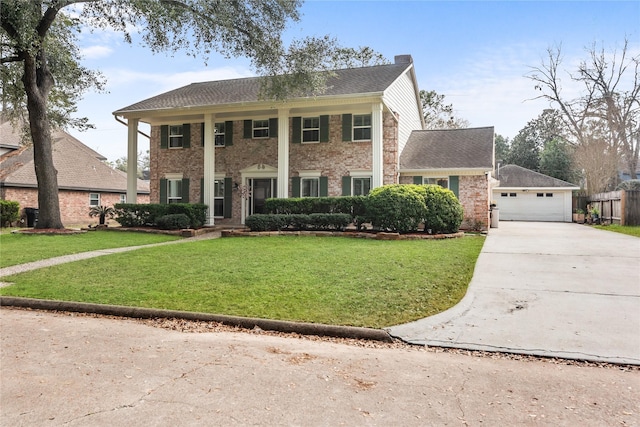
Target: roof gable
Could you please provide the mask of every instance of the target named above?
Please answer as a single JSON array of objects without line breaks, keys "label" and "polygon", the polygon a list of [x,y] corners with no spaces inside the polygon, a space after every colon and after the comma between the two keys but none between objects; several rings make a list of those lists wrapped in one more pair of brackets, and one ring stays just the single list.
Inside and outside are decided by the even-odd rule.
[{"label": "roof gable", "polygon": [[494,145],[494,127],[483,127],[481,128],[426,130],[418,130],[412,132],[400,156],[400,170],[456,169],[484,169],[488,171],[493,169]]},{"label": "roof gable", "polygon": [[574,184],[537,172],[525,168],[517,165],[505,165],[496,170],[496,178],[501,183],[495,188],[517,188],[521,187],[528,188],[565,188],[569,187],[578,189],[579,187]]}]

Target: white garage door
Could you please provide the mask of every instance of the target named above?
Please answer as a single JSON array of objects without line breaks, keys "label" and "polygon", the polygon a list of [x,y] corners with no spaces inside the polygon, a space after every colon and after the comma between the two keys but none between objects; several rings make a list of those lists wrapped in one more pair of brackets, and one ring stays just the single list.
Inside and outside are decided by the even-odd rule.
[{"label": "white garage door", "polygon": [[493,192],[493,201],[497,204],[500,220],[523,221],[556,221],[561,222],[565,220],[564,203],[565,192],[512,191],[503,192],[498,190]]}]

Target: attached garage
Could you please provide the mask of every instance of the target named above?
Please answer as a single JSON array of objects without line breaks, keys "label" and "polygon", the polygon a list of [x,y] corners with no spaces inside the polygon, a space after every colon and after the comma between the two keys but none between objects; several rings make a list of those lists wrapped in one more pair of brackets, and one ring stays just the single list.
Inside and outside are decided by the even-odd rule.
[{"label": "attached garage", "polygon": [[509,165],[498,169],[496,176],[500,184],[492,188],[492,201],[499,210],[499,219],[506,221],[531,221],[572,222],[572,192],[580,188],[567,182],[514,165]]}]

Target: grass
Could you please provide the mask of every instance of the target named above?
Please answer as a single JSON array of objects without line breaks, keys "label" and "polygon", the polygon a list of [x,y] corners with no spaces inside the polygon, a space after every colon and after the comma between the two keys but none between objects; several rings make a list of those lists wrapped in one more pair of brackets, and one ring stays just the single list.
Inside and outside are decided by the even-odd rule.
[{"label": "grass", "polygon": [[253,317],[379,328],[414,320],[438,313],[454,305],[464,296],[485,238],[478,236],[444,240],[386,241],[334,238],[281,236],[264,238],[233,238],[199,241],[165,247],[147,248],[24,273],[3,278],[14,285],[0,289],[2,295],[203,312]]},{"label": "grass", "polygon": [[63,255],[68,255],[88,251],[157,243],[178,239],[180,237],[158,234],[126,232],[94,231],[88,233],[64,235],[0,234],[0,268]]},{"label": "grass", "polygon": [[623,226],[616,224],[609,225],[598,225],[594,228],[630,235],[631,236],[640,237],[640,226]]}]

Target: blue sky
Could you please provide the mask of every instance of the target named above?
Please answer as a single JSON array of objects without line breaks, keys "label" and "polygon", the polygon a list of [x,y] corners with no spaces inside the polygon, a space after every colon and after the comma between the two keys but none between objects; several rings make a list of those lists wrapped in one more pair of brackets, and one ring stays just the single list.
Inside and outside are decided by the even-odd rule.
[{"label": "blue sky", "polygon": [[[369,46],[391,60],[397,54],[411,54],[414,60],[419,88],[445,94],[445,102],[453,104],[457,115],[468,120],[471,126],[494,126],[497,133],[510,138],[549,106],[546,102],[529,100],[536,96],[532,82],[525,77],[532,67],[540,65],[548,48],[561,44],[566,69],[574,69],[579,60],[587,58],[586,49],[595,43],[606,49],[620,48],[626,36],[634,55],[640,53],[640,2],[633,1],[333,1],[309,0],[301,8],[302,20],[290,25],[285,38],[328,35],[337,38],[343,46]],[[97,129],[85,132],[70,131],[80,140],[112,160],[126,155],[127,128],[116,122],[111,113],[120,108],[163,92],[194,82],[251,76],[253,72],[246,58],[228,59],[214,54],[205,66],[204,62],[181,53],[153,55],[140,44],[126,45],[121,34],[107,31],[86,32],[80,36],[85,66],[102,71],[107,79],[107,93],[88,93],[79,105],[79,115],[87,116]],[[140,137],[140,150],[148,149],[148,141]]]}]

